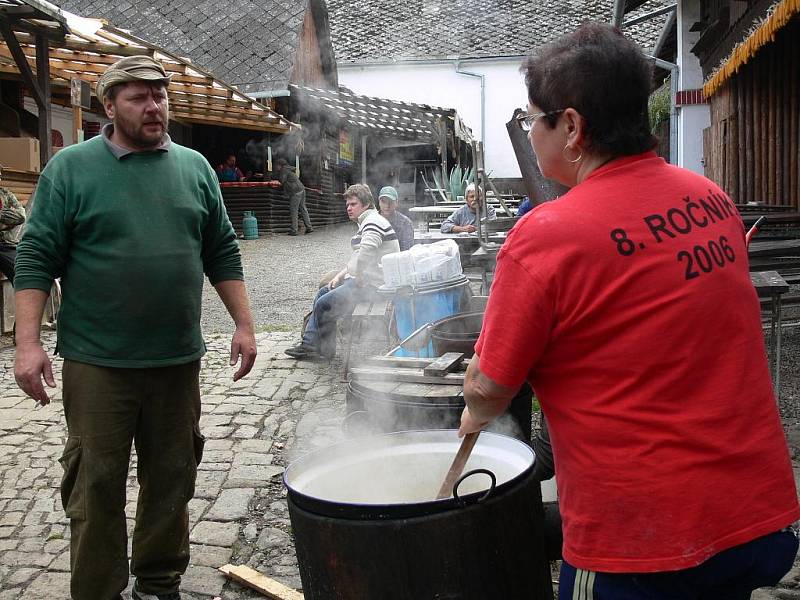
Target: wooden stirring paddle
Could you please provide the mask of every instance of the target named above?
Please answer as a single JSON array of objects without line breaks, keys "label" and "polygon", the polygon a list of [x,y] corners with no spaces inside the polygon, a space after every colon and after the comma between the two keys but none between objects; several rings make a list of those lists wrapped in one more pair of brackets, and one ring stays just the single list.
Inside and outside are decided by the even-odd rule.
[{"label": "wooden stirring paddle", "polygon": [[449,469],[436,498],[437,500],[446,498],[452,495],[452,489],[455,483],[461,475],[478,438],[480,431],[469,433],[464,436],[459,449]]}]

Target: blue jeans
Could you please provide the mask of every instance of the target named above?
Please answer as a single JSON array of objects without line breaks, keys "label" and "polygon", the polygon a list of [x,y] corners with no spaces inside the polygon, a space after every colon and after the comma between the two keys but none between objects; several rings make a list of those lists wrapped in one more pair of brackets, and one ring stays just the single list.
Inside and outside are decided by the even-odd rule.
[{"label": "blue jeans", "polygon": [[303,343],[316,349],[322,356],[331,357],[335,356],[336,342],[336,323],[339,318],[352,314],[356,304],[374,295],[375,288],[371,286],[360,287],[356,284],[355,279],[349,278],[332,290],[327,286],[321,288],[315,298],[311,314],[303,336]]},{"label": "blue jeans", "polygon": [[559,600],[570,600],[577,598],[588,600],[748,600],[756,588],[776,585],[792,566],[798,549],[798,538],[792,530],[782,530],[723,551],[695,567],[678,571],[651,573],[595,573],[575,568],[564,560],[561,570],[559,586]]}]

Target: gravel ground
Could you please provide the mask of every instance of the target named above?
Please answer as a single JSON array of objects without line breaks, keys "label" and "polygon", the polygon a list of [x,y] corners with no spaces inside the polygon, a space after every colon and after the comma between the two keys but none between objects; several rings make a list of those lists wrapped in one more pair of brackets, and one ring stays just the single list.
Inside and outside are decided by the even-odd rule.
[{"label": "gravel ground", "polygon": [[[312,234],[293,237],[283,234],[268,234],[256,240],[240,240],[246,281],[257,331],[299,331],[303,315],[309,310],[321,276],[328,271],[342,268],[350,254],[350,238],[355,232],[355,225],[348,223],[316,228]],[[204,291],[202,324],[205,332],[220,333],[231,331],[233,324],[223,305],[210,285],[206,285]]]}]

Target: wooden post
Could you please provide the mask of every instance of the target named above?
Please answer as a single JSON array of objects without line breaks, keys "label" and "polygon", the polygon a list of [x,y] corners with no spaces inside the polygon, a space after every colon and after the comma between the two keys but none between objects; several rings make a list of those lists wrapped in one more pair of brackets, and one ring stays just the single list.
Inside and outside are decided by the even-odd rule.
[{"label": "wooden post", "polygon": [[79,106],[73,106],[73,137],[74,143],[78,143],[81,141],[83,131],[82,128],[82,108]]},{"label": "wooden post", "polygon": [[746,148],[745,141],[745,131],[744,124],[745,120],[744,89],[744,73],[740,71],[736,77],[737,129],[736,149],[737,161],[737,174],[736,193],[734,197],[735,202],[745,203],[745,152]]},{"label": "wooden post", "polygon": [[761,165],[761,202],[766,203],[769,196],[769,93],[769,63],[762,58],[758,61],[758,57],[754,64],[758,64],[758,93],[761,104],[760,122],[759,129],[761,132],[758,152]]},{"label": "wooden post", "polygon": [[361,164],[362,162],[362,183],[366,185],[367,183],[367,135],[362,133],[361,143],[362,149]]},{"label": "wooden post", "polygon": [[82,108],[84,105],[88,108],[90,105],[90,92],[88,98],[83,98],[83,92],[86,85],[81,79],[73,78],[70,82],[70,99],[73,110],[73,143],[83,142],[82,116]]},{"label": "wooden post", "polygon": [[766,83],[766,91],[768,95],[769,102],[768,107],[768,130],[767,153],[767,182],[768,186],[767,197],[768,204],[777,204],[776,189],[776,177],[777,173],[776,152],[776,141],[777,137],[776,126],[777,111],[776,92],[775,61],[774,44],[764,49],[768,52],[765,57],[765,66],[767,70]]},{"label": "wooden post", "polygon": [[36,74],[41,92],[41,99],[37,98],[38,113],[40,153],[41,167],[43,170],[52,153],[52,140],[51,135],[52,125],[50,76],[49,61],[49,42],[43,35],[36,35]]},{"label": "wooden post", "polygon": [[798,85],[800,85],[797,71],[800,66],[800,45],[796,43],[790,45],[789,72],[791,76],[790,91],[790,124],[789,161],[790,185],[789,203],[797,210],[800,210],[800,194],[798,194],[798,169],[800,169],[800,158],[798,155],[798,110],[800,110],[798,103]]}]

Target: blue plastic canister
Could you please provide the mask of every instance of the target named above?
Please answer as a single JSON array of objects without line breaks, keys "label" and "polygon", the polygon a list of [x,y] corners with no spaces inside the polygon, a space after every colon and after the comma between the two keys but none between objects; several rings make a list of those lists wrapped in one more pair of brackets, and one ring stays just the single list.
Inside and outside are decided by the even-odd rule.
[{"label": "blue plastic canister", "polygon": [[[466,277],[461,276],[457,279],[420,287],[399,288],[394,297],[396,327],[399,338],[403,340],[425,323],[432,323],[448,316],[461,312],[468,304],[470,293],[469,282]],[[420,349],[418,353],[401,348],[395,352],[395,356],[410,356],[431,357],[435,356],[432,341],[427,346]]]},{"label": "blue plastic canister", "polygon": [[242,222],[243,228],[243,235],[245,240],[251,240],[258,239],[259,235],[258,230],[258,222],[253,211],[245,211]]}]

